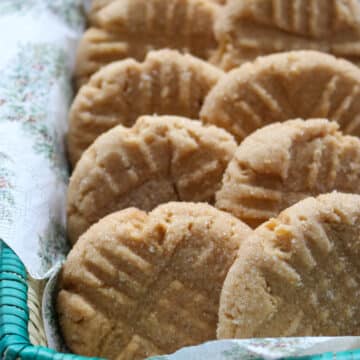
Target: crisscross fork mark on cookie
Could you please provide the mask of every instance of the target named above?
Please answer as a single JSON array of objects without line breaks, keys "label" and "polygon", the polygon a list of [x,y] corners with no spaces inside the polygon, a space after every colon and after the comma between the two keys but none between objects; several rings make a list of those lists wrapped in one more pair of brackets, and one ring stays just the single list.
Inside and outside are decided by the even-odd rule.
[{"label": "crisscross fork mark on cookie", "polygon": [[257,129],[270,123],[298,118],[304,119],[322,117],[339,122],[340,128],[347,134],[360,135],[360,69],[347,61],[338,59],[330,55],[312,51],[295,51],[262,57],[252,63],[245,64],[223,76],[206,97],[200,116],[201,120],[206,123],[211,123],[224,128],[236,136],[239,142],[245,137]]},{"label": "crisscross fork mark on cookie", "polygon": [[359,63],[360,55],[359,47],[360,41],[360,7],[357,0],[255,0],[247,1],[229,0],[216,23],[215,32],[220,47],[212,60],[223,68],[228,70],[245,62],[254,60],[258,56],[293,50],[316,50],[329,53]]},{"label": "crisscross fork mark on cookie", "polygon": [[206,95],[224,73],[206,62],[189,55],[182,55],[176,51],[166,50],[149,52],[144,62],[140,63],[130,59],[113,63],[105,67],[100,71],[84,86],[79,91],[70,110],[68,143],[70,159],[74,165],[84,150],[102,133],[119,124],[131,127],[139,116],[155,114],[162,115],[177,115],[197,119]]},{"label": "crisscross fork mark on cookie", "polygon": [[338,125],[323,119],[311,119],[306,121],[302,120],[295,120],[269,125],[257,131],[244,140],[235,153],[226,170],[224,175],[221,189],[216,193],[216,206],[221,209],[230,212],[250,225],[255,227],[272,217],[276,217],[281,211],[308,196],[315,196],[335,190],[350,193],[360,193],[360,141],[357,137],[345,136],[338,130]]},{"label": "crisscross fork mark on cookie", "polygon": [[132,128],[125,128],[120,125],[99,137],[85,152],[77,164],[70,180],[68,192],[68,230],[69,238],[72,243],[91,225],[109,213],[132,206],[145,210],[150,210],[158,205],[172,200],[185,201],[213,202],[215,193],[220,187],[223,173],[236,148],[236,144],[232,136],[222,129],[212,126],[205,126],[198,121],[172,116],[142,116]]},{"label": "crisscross fork mark on cookie", "polygon": [[268,221],[256,229],[242,245],[238,257],[227,275],[221,295],[219,317],[218,338],[235,338],[306,336],[332,336],[359,335],[359,306],[360,284],[359,269],[360,195],[338,193],[334,192],[314,198],[308,198],[287,209],[276,218]]},{"label": "crisscross fork mark on cookie", "polygon": [[152,50],[167,48],[176,49],[185,53],[189,53],[204,59],[208,59],[216,47],[216,43],[213,31],[213,23],[221,6],[206,0],[115,0],[105,5],[92,15],[92,27],[87,30],[79,44],[75,74],[78,86],[85,84],[90,76],[103,66],[111,62],[128,58],[133,58],[142,62],[148,52]]},{"label": "crisscross fork mark on cookie", "polygon": [[[96,23],[96,16],[99,11],[111,3],[112,2],[117,0],[94,0],[92,1],[91,10],[89,16],[91,24],[92,23]],[[218,4],[223,5],[226,3],[226,0],[207,0],[205,1],[213,2]]]},{"label": "crisscross fork mark on cookie", "polygon": [[224,278],[235,257],[240,243],[251,231],[245,224],[230,215],[205,204],[183,203],[170,203],[158,207],[148,215],[136,209],[127,209],[104,218],[86,232],[72,250],[63,270],[58,301],[61,325],[68,346],[77,353],[108,358],[141,359],[147,356],[172,352],[183,346],[200,343],[215,338],[219,296]]}]

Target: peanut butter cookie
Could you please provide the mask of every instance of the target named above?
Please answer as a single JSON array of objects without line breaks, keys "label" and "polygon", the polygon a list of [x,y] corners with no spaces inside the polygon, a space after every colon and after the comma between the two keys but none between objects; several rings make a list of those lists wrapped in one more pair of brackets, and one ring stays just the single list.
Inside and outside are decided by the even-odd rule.
[{"label": "peanut butter cookie", "polygon": [[84,355],[126,360],[143,359],[149,356],[173,352],[181,347],[200,343],[216,338],[220,292],[227,272],[236,256],[239,245],[252,231],[239,220],[206,204],[182,203],[169,203],[160,206],[148,214],[135,208],[126,209],[106,217],[90,228],[79,240],[70,253],[62,271],[57,304],[61,328],[67,344],[72,351]]},{"label": "peanut butter cookie", "polygon": [[131,129],[119,125],[101,136],[84,152],[71,177],[68,192],[68,234],[72,244],[92,224],[111,212],[133,206],[145,210],[149,210],[162,203],[173,201],[213,202],[215,193],[220,187],[223,173],[237,146],[232,136],[225,131],[214,126],[207,127],[196,121],[178,117],[164,116],[160,117],[142,116]]},{"label": "peanut butter cookie", "polygon": [[208,1],[219,4],[220,5],[225,5],[227,1],[228,0],[208,0]]},{"label": "peanut butter cookie", "polygon": [[253,131],[269,123],[299,118],[325,118],[339,122],[342,131],[347,134],[360,135],[360,68],[348,62],[323,53],[311,51],[296,51],[287,53],[271,55],[257,59],[254,63],[245,64],[223,76],[206,97],[200,116],[203,122],[215,124],[226,129],[235,135],[239,142]]},{"label": "peanut butter cookie", "polygon": [[[112,2],[117,0],[93,0],[92,3],[91,10],[89,14],[90,22],[96,24],[96,16],[99,11]],[[226,4],[226,0],[204,0],[222,5]]]},{"label": "peanut butter cookie", "polygon": [[286,337],[288,336],[360,336],[360,270],[359,266],[360,246],[360,195],[335,193],[314,198],[308,198],[283,211],[278,218],[272,219],[257,228],[242,244],[237,258],[227,276],[221,293],[218,330],[217,334],[218,338]]},{"label": "peanut butter cookie", "polygon": [[342,135],[338,130],[338,125],[322,118],[312,120],[295,120],[269,125],[257,131],[245,139],[237,150],[224,175],[222,187],[216,194],[216,206],[221,209],[230,212],[250,225],[255,227],[272,217],[276,217],[281,211],[306,197],[330,192],[334,190],[350,193],[360,193],[360,140],[356,137]]},{"label": "peanut butter cookie", "polygon": [[360,60],[360,8],[358,0],[248,0],[244,1],[234,0],[228,0],[227,4],[215,25],[215,33],[219,44],[219,48],[213,59],[215,63],[227,70],[254,59],[258,56],[279,52],[307,49],[330,53],[336,56],[346,58],[358,64]]},{"label": "peanut butter cookie", "polygon": [[140,61],[144,59],[148,51],[157,49],[168,48],[176,49],[182,52],[189,53],[204,59],[208,59],[215,49],[217,45],[213,31],[213,23],[221,6],[206,0],[116,0],[109,2],[99,2],[96,8],[98,9],[91,17],[92,27],[87,30],[79,44],[75,74],[78,86],[82,85],[87,82],[88,78],[101,67],[111,62],[127,58],[133,58]]},{"label": "peanut butter cookie", "polygon": [[90,11],[88,15],[90,22],[91,23],[96,23],[96,17],[99,11],[100,11],[105,7],[107,6],[115,0],[92,0],[91,4],[91,8]]},{"label": "peanut butter cookie", "polygon": [[86,148],[102,133],[119,124],[131,127],[140,115],[158,114],[163,115],[177,115],[192,118],[198,118],[201,107],[207,94],[223,74],[222,71],[207,63],[190,55],[183,55],[176,51],[166,50],[149,52],[144,62],[140,63],[132,59],[115,62],[106,66],[91,78],[88,84],[82,87],[76,97],[70,110],[68,144],[71,163],[74,165]]}]

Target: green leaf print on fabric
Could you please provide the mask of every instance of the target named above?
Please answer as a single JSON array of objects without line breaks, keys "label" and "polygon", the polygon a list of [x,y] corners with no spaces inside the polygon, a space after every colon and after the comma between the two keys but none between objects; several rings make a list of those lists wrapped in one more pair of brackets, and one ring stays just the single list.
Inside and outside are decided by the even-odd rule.
[{"label": "green leaf print on fabric", "polygon": [[62,262],[65,258],[64,254],[69,251],[69,246],[67,242],[66,235],[66,231],[64,226],[55,219],[51,219],[47,228],[45,232],[41,235],[39,235],[39,246],[38,255],[40,259],[41,263],[41,271],[44,273],[48,271],[54,264]]},{"label": "green leaf print on fabric", "polygon": [[16,12],[16,13],[20,13],[26,11],[27,11],[32,8],[33,8],[37,1],[38,0],[25,0],[27,1],[21,0],[4,0],[0,2],[0,16],[2,16],[10,14]]},{"label": "green leaf print on fabric", "polygon": [[76,29],[82,28],[84,24],[83,4],[85,0],[0,0],[0,17],[13,14],[20,15],[25,15],[29,14],[37,16],[47,10],[57,16],[69,26]]},{"label": "green leaf print on fabric", "polygon": [[50,166],[62,180],[66,181],[67,175],[65,157],[62,150],[63,146],[60,141],[60,137],[49,122],[55,115],[49,107],[54,86],[61,78],[66,79],[66,57],[63,50],[56,47],[50,44],[26,44],[20,46],[17,54],[14,59],[11,59],[7,67],[5,67],[0,80],[0,121],[9,121],[21,123],[24,131],[34,142],[33,148],[36,154],[40,154],[46,158],[49,162]]},{"label": "green leaf print on fabric", "polygon": [[10,166],[9,166],[12,161],[6,154],[0,152],[0,219],[5,222],[10,224],[13,222],[11,209],[15,207],[15,200],[13,194],[13,190],[14,188],[13,181],[15,177],[14,171],[10,170]]}]

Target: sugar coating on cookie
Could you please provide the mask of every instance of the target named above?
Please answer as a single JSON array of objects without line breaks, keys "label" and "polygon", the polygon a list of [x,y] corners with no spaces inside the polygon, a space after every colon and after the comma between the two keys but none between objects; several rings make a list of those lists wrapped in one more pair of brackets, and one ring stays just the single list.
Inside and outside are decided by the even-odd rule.
[{"label": "sugar coating on cookie", "polygon": [[276,218],[270,220],[256,229],[241,246],[238,257],[231,268],[226,278],[221,295],[217,335],[219,339],[226,338],[278,337],[307,336],[360,336],[360,277],[359,273],[360,237],[360,195],[338,193],[334,192],[314,198],[308,198],[287,209]]},{"label": "sugar coating on cookie", "polygon": [[255,130],[270,123],[298,118],[327,118],[338,122],[342,131],[347,134],[360,135],[360,68],[348,62],[329,55],[314,51],[295,51],[262,57],[251,63],[247,63],[223,76],[206,97],[200,116],[203,122],[215,124],[228,130],[240,141]]},{"label": "sugar coating on cookie", "polygon": [[215,339],[218,316],[219,297],[224,279],[236,256],[239,245],[251,232],[250,228],[234,217],[207,204],[183,203],[169,203],[160,206],[148,214],[135,208],[126,209],[108,216],[90,228],[79,240],[70,253],[63,267],[57,303],[60,323],[66,343],[72,351],[83,355],[104,357],[110,359],[143,359],[149,356],[173,352],[181,347]]},{"label": "sugar coating on cookie", "polygon": [[360,7],[357,0],[251,0],[244,1],[233,0],[228,0],[227,4],[215,23],[215,35],[219,43],[219,47],[212,61],[226,70],[233,68],[245,62],[254,60],[256,57],[273,53],[295,50],[316,50],[332,54],[336,56],[345,58],[356,63],[360,63]]},{"label": "sugar coating on cookie", "polygon": [[213,28],[213,23],[221,6],[207,0],[116,0],[108,2],[99,2],[96,10],[91,17],[92,26],[84,34],[79,44],[75,72],[76,81],[78,86],[83,85],[93,73],[103,66],[111,62],[127,58],[133,58],[140,61],[144,59],[148,51],[158,49],[167,48],[176,49],[182,52],[189,53],[204,59],[208,59],[216,47],[216,43]]},{"label": "sugar coating on cookie", "polygon": [[111,212],[132,206],[145,210],[149,210],[162,203],[173,201],[213,202],[215,193],[220,187],[223,174],[236,149],[236,144],[232,136],[222,129],[212,126],[208,127],[203,125],[198,121],[173,116],[142,116],[131,129],[119,125],[102,135],[84,152],[71,177],[68,192],[68,234],[72,244],[92,224]]},{"label": "sugar coating on cookie", "polygon": [[86,148],[102,133],[119,124],[131,127],[139,116],[152,114],[165,115],[177,115],[197,119],[206,95],[224,73],[208,63],[190,55],[183,55],[176,51],[170,50],[161,50],[149,53],[142,63],[129,59],[109,64],[92,77],[90,81],[79,90],[70,110],[68,144],[71,163],[74,165]]},{"label": "sugar coating on cookie", "polygon": [[312,119],[306,121],[299,119],[269,125],[255,132],[246,138],[238,148],[225,171],[221,188],[216,195],[216,207],[229,212],[246,222],[251,226],[255,227],[272,217],[276,217],[281,211],[308,196],[314,196],[334,190],[351,193],[360,193],[360,141],[358,137],[346,136],[339,132],[337,123],[322,119]]}]

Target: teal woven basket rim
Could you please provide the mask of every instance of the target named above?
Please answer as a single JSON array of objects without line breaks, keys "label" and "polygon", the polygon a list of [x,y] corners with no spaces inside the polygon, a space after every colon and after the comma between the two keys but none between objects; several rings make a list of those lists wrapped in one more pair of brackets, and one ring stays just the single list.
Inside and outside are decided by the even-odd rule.
[{"label": "teal woven basket rim", "polygon": [[27,280],[27,274],[24,266],[15,253],[4,243],[0,239],[0,351],[1,359],[10,360],[20,359],[27,360],[96,360],[99,359],[70,354],[63,354],[42,346],[35,346],[31,344],[28,331],[29,311],[27,303],[27,293],[28,289]]},{"label": "teal woven basket rim", "polygon": [[[18,257],[5,243],[0,240],[0,353],[1,359],[10,360],[22,359],[23,360],[101,360],[98,358],[93,358],[70,354],[59,353],[51,349],[41,346],[35,346],[31,344],[28,331],[29,311],[27,303],[27,292],[28,290],[26,269]],[[283,358],[286,360],[360,360],[360,350],[356,350],[334,353],[331,352],[312,356]],[[164,357],[160,356],[151,359],[161,359]]]}]

